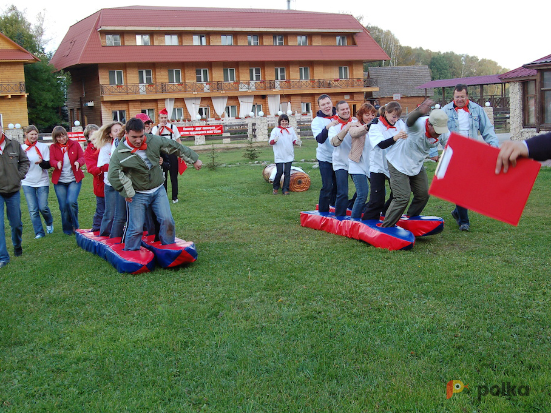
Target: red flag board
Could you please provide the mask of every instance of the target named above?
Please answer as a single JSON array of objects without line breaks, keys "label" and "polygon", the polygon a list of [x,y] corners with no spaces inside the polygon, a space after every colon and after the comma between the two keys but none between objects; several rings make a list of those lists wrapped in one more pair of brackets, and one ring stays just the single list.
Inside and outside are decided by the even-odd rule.
[{"label": "red flag board", "polygon": [[212,135],[223,134],[223,125],[199,125],[195,126],[178,126],[178,130],[182,136],[208,135]]},{"label": "red flag board", "polygon": [[79,142],[85,142],[86,140],[86,139],[83,132],[68,132],[67,135],[69,139],[75,140]]}]

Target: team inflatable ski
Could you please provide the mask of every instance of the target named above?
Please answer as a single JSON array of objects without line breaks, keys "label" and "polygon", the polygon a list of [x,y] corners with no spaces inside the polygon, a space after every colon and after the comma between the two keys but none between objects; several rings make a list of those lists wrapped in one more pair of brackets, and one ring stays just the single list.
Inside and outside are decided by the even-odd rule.
[{"label": "team inflatable ski", "polygon": [[75,232],[77,244],[82,248],[87,251],[97,255],[109,262],[119,273],[129,273],[134,275],[152,271],[155,266],[155,255],[150,251],[143,247],[136,251],[125,251],[120,237],[116,238],[100,237],[97,232],[95,233],[88,229],[80,229]]},{"label": "team inflatable ski", "polygon": [[142,246],[153,253],[155,256],[157,264],[163,268],[172,268],[187,263],[191,263],[197,260],[197,252],[194,243],[177,238],[174,244],[162,245],[160,241],[155,241],[155,236],[145,233],[142,239]]},{"label": "team inflatable ski", "polygon": [[[442,218],[433,216],[414,216],[410,217],[403,215],[401,219],[395,225],[413,233],[415,237],[420,237],[438,234],[442,232],[444,228],[444,221]],[[351,216],[351,210],[347,208],[347,216]],[[330,212],[334,213],[334,207],[330,207]],[[316,205],[316,210],[318,210],[318,205]],[[381,220],[385,219],[381,216]]]},{"label": "team inflatable ski", "polygon": [[415,242],[415,237],[411,232],[399,227],[394,227],[384,228],[380,226],[381,222],[377,220],[368,220],[364,221],[353,219],[349,217],[336,217],[333,212],[326,213],[315,211],[303,211],[300,216],[301,226],[319,230],[363,241],[376,247],[391,250],[408,250],[412,248]]}]

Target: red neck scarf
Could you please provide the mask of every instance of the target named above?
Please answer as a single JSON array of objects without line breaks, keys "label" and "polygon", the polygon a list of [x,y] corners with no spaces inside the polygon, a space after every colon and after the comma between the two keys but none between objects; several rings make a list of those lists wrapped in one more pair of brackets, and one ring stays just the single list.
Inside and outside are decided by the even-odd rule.
[{"label": "red neck scarf", "polygon": [[462,109],[468,113],[470,112],[468,107],[469,103],[469,100],[467,100],[465,104],[465,106],[461,107],[461,108],[456,105],[454,100],[454,108],[456,112],[457,112]]},{"label": "red neck scarf", "polygon": [[425,128],[425,133],[426,137],[429,141],[429,143],[433,144],[438,142],[438,138],[433,138],[430,133],[429,130],[429,121],[430,120],[426,119]]},{"label": "red neck scarf", "polygon": [[61,148],[63,156],[67,151],[68,143],[64,144],[57,143]]},{"label": "red neck scarf", "polygon": [[146,150],[147,148],[147,144],[146,142],[147,138],[145,135],[144,138],[142,145],[139,147],[134,147],[134,149],[132,149],[131,153],[134,153],[138,151],[139,150]]},{"label": "red neck scarf", "polygon": [[[0,137],[0,146],[3,142],[4,144],[5,139],[5,135],[3,133]],[[3,152],[1,148],[0,149],[0,155]]]},{"label": "red neck scarf", "polygon": [[26,146],[27,144],[28,146],[25,150],[25,152],[27,152],[34,147],[35,148],[37,153],[41,159],[43,158],[40,151],[36,145],[37,143],[37,141],[33,142],[35,143],[30,143],[30,142],[27,138],[25,141]]},{"label": "red neck scarf", "polygon": [[282,132],[285,131],[290,135],[290,133],[287,126],[287,128],[286,128],[279,126],[279,128]]},{"label": "red neck scarf", "polygon": [[350,117],[346,120],[343,119],[337,115],[335,115],[332,119],[337,119],[341,127],[341,129],[352,120],[352,117]]},{"label": "red neck scarf", "polygon": [[386,118],[387,117],[381,116],[379,118],[383,124],[386,128],[387,130],[390,129],[398,129],[395,126],[390,124]]},{"label": "red neck scarf", "polygon": [[174,133],[172,129],[167,126],[161,126],[159,129],[159,135],[161,135],[165,129],[171,133],[172,134]]}]

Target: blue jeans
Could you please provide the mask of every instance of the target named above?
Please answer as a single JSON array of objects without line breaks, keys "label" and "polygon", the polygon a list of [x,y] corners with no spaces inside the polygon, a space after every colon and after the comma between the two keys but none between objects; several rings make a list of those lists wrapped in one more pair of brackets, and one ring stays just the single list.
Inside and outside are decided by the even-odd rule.
[{"label": "blue jeans", "polygon": [[102,219],[105,211],[105,198],[96,196],[96,210],[93,217],[92,231],[95,232],[99,231],[101,226]]},{"label": "blue jeans", "polygon": [[465,208],[458,205],[456,205],[456,207],[454,211],[456,211],[459,218],[459,220],[458,225],[469,224],[470,224],[469,218],[468,215],[468,209]]},{"label": "blue jeans", "polygon": [[276,163],[276,174],[273,183],[273,190],[279,190],[281,183],[281,176],[284,175],[284,178],[282,190],[283,193],[289,192],[290,177],[292,162],[287,162],[285,163]]},{"label": "blue jeans", "polygon": [[62,229],[65,234],[70,235],[74,234],[74,230],[79,228],[78,217],[78,198],[80,191],[82,182],[77,183],[76,180],[68,183],[64,183],[58,182],[58,184],[54,184],[54,189],[58,200],[62,223]]},{"label": "blue jeans", "polygon": [[22,187],[27,203],[31,221],[36,236],[40,235],[45,237],[45,234],[40,216],[41,213],[47,226],[53,225],[53,218],[48,205],[49,186],[34,187],[23,185]]},{"label": "blue jeans", "polygon": [[322,186],[319,197],[318,208],[320,212],[329,212],[329,205],[335,205],[336,195],[337,189],[335,172],[334,172],[332,163],[318,160],[319,168],[321,176],[322,182]]},{"label": "blue jeans", "polygon": [[20,249],[22,241],[22,233],[23,227],[21,219],[20,198],[19,190],[18,192],[11,194],[0,194],[0,202],[2,203],[0,206],[0,261],[7,262],[11,261],[7,250],[5,233],[4,214],[4,203],[6,206],[7,216],[11,229],[11,238],[15,249]]},{"label": "blue jeans", "polygon": [[369,184],[366,175],[360,174],[352,174],[351,176],[356,188],[356,198],[352,208],[351,218],[355,218],[360,219],[364,208],[366,203],[369,190]]},{"label": "blue jeans", "polygon": [[136,193],[131,202],[128,203],[128,226],[125,239],[125,250],[139,250],[143,233],[146,212],[150,204],[156,218],[160,225],[159,232],[159,239],[163,245],[171,244],[175,242],[175,223],[172,216],[168,199],[164,186],[162,185],[153,193]]},{"label": "blue jeans", "polygon": [[337,192],[335,206],[335,216],[346,216],[348,204],[348,177],[349,175],[347,170],[339,169],[335,171],[337,186]]},{"label": "blue jeans", "polygon": [[104,189],[105,199],[105,210],[100,227],[100,236],[107,236],[111,238],[122,237],[124,233],[124,229],[127,219],[127,208],[125,198],[111,186],[106,184]]}]

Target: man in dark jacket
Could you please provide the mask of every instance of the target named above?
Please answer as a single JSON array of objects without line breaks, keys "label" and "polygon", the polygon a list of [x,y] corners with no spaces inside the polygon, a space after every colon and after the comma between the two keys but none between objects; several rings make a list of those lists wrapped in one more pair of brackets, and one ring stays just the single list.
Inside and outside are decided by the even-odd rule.
[{"label": "man in dark jacket", "polygon": [[4,267],[10,260],[6,244],[4,220],[4,203],[6,206],[7,216],[11,228],[12,240],[14,247],[14,255],[18,256],[22,255],[22,231],[23,227],[21,219],[20,194],[21,180],[25,178],[30,165],[27,155],[18,142],[9,139],[4,135],[2,126],[0,124],[0,202],[2,203],[0,207],[0,268]]}]

